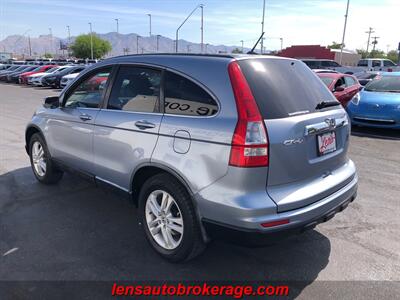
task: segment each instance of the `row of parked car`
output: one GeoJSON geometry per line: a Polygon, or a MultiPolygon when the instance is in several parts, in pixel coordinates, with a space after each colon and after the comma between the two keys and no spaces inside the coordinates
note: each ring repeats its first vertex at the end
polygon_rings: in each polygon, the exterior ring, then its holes
{"type": "Polygon", "coordinates": [[[4,81],[10,83],[15,83],[56,88],[63,88],[75,79],[83,69],[84,70],[88,65],[77,65],[73,64],[67,65],[61,65],[47,64],[43,65],[29,64],[15,65],[17,64],[7,64],[1,65],[0,63],[0,81],[4,81]]]}
{"type": "Polygon", "coordinates": [[[340,73],[332,70],[321,69],[314,70],[337,99],[347,111],[353,125],[373,127],[400,129],[400,72],[385,72],[369,71],[357,73],[353,75],[340,73]]]}

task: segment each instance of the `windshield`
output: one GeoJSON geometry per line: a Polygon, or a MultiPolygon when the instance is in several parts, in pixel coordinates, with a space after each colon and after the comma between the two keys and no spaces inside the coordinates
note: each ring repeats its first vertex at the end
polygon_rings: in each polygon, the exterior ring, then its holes
{"type": "Polygon", "coordinates": [[[49,69],[44,73],[52,73],[58,69],[58,67],[54,67],[54,68],[49,69]]]}
{"type": "Polygon", "coordinates": [[[390,76],[378,76],[367,84],[365,88],[366,91],[383,92],[395,92],[399,93],[400,91],[400,76],[392,76],[388,75],[390,76]]]}
{"type": "Polygon", "coordinates": [[[328,88],[334,80],[334,79],[327,77],[320,77],[320,78],[324,83],[328,88]]]}
{"type": "Polygon", "coordinates": [[[355,76],[359,79],[371,79],[375,78],[378,74],[374,73],[358,73],[360,74],[355,74],[355,76]]]}

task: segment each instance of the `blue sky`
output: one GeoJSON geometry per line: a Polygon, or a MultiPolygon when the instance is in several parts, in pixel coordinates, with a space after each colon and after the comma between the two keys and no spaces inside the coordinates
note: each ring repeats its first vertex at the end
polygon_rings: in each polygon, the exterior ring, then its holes
{"type": "MultiPolygon", "coordinates": [[[[261,32],[262,0],[146,0],[38,0],[0,0],[0,40],[11,34],[22,34],[29,30],[27,34],[34,36],[48,33],[51,26],[54,36],[67,37],[66,25],[70,26],[72,35],[89,32],[88,22],[93,22],[93,30],[101,33],[116,31],[115,17],[119,19],[120,34],[133,32],[143,35],[149,35],[149,20],[148,13],[152,14],[152,33],[174,38],[176,29],[194,7],[200,3],[204,3],[204,31],[205,43],[217,44],[240,45],[240,40],[245,40],[245,45],[250,48],[261,32]]],[[[284,41],[284,46],[295,44],[319,44],[326,45],[334,41],[341,42],[346,4],[346,0],[267,0],[265,28],[267,39],[265,43],[267,49],[280,49],[280,36],[284,41]]],[[[396,48],[400,38],[394,21],[398,19],[400,0],[351,0],[345,45],[353,49],[366,47],[367,36],[365,32],[370,26],[376,29],[376,36],[380,36],[378,47],[383,50],[396,48]]],[[[181,29],[180,37],[195,42],[200,42],[200,9],[181,29]]]]}

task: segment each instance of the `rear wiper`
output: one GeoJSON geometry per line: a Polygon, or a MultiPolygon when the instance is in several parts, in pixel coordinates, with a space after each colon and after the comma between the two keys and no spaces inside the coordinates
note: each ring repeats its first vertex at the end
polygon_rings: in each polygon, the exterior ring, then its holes
{"type": "Polygon", "coordinates": [[[317,110],[322,109],[327,107],[336,106],[340,105],[340,102],[336,101],[332,100],[334,101],[321,101],[320,104],[319,102],[315,108],[317,110]]]}

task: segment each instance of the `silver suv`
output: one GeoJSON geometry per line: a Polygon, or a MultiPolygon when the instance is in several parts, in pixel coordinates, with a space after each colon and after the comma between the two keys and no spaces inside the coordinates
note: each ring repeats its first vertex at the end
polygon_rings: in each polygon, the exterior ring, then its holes
{"type": "Polygon", "coordinates": [[[350,127],[346,113],[330,92],[314,73],[301,61],[283,58],[247,55],[238,56],[218,55],[178,55],[158,54],[115,57],[101,62],[87,69],[57,97],[46,97],[44,106],[36,111],[26,130],[26,148],[36,178],[42,183],[53,184],[60,180],[64,170],[75,170],[95,180],[129,194],[140,210],[140,223],[151,246],[164,257],[174,262],[187,260],[199,254],[213,237],[225,238],[247,245],[262,245],[294,233],[299,233],[329,219],[356,198],[357,176],[355,166],[347,156],[350,127]]]}

